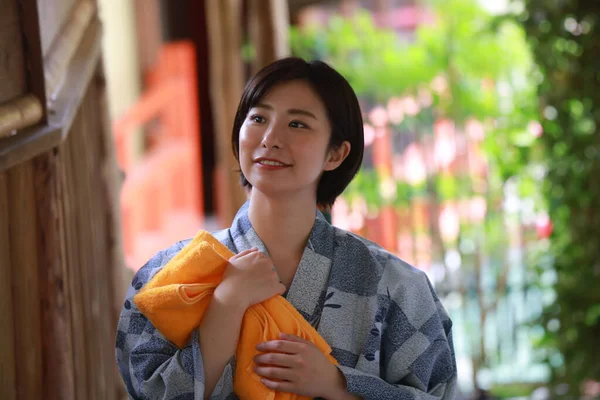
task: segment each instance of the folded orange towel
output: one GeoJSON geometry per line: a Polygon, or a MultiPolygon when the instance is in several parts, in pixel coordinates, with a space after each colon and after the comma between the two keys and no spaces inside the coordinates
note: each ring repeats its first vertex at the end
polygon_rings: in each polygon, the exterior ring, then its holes
{"type": "MultiPolygon", "coordinates": [[[[133,299],[137,307],[165,337],[181,348],[186,344],[193,330],[198,327],[209,304],[213,291],[221,281],[229,259],[235,254],[206,231],[200,231],[195,238],[159,271],[140,291],[133,299]]],[[[319,334],[286,299],[280,296],[276,296],[248,309],[243,317],[241,333],[236,353],[236,368],[234,378],[234,391],[242,399],[294,400],[307,399],[306,397],[288,393],[275,392],[265,387],[253,370],[253,357],[259,353],[254,347],[263,341],[278,340],[280,332],[293,334],[314,343],[329,359],[334,365],[338,362],[330,355],[331,348],[319,334]]]]}

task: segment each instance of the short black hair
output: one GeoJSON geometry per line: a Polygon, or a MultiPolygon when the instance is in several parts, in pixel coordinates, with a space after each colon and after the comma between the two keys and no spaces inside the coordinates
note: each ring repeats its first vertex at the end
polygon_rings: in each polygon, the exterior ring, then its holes
{"type": "MultiPolygon", "coordinates": [[[[299,80],[307,82],[318,95],[325,106],[332,130],[329,144],[330,148],[338,148],[344,141],[348,141],[351,146],[350,153],[337,169],[324,172],[318,184],[317,193],[317,205],[327,207],[332,206],[337,198],[349,184],[359,170],[362,163],[364,148],[364,137],[362,116],[359,103],[355,93],[345,78],[330,66],[321,61],[308,61],[295,57],[288,57],[276,61],[266,66],[257,73],[247,84],[242,95],[235,118],[232,133],[232,147],[234,155],[239,163],[239,133],[250,109],[260,102],[270,89],[279,84],[299,80]]],[[[240,179],[242,186],[251,188],[250,184],[240,170],[240,179]]]]}

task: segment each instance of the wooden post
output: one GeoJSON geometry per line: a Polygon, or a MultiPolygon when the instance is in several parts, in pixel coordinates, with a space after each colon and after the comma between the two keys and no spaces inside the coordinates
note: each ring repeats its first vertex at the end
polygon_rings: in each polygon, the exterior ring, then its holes
{"type": "Polygon", "coordinates": [[[249,26],[251,43],[255,50],[255,57],[252,63],[252,73],[254,74],[263,67],[271,62],[283,57],[288,56],[290,52],[289,43],[289,9],[286,1],[274,0],[253,0],[248,3],[249,9],[249,26]]]}
{"type": "Polygon", "coordinates": [[[236,110],[243,88],[243,65],[241,57],[241,0],[209,0],[205,2],[208,27],[211,94],[213,109],[217,156],[214,181],[217,195],[217,212],[222,226],[229,226],[238,209],[246,201],[246,196],[239,183],[238,164],[231,151],[231,132],[236,110]]]}

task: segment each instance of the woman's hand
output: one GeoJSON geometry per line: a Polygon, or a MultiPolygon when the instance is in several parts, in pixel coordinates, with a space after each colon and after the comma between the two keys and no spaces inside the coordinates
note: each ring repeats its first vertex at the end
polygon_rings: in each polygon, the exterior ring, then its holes
{"type": "Polygon", "coordinates": [[[230,259],[222,281],[215,290],[213,296],[225,304],[230,306],[237,307],[244,310],[251,306],[270,298],[278,294],[284,293],[286,289],[284,285],[280,282],[271,260],[267,255],[254,248],[242,252],[234,256],[230,259]]]}
{"type": "Polygon", "coordinates": [[[344,398],[347,393],[345,379],[343,375],[314,344],[310,342],[293,335],[280,334],[280,340],[265,342],[258,345],[256,349],[263,353],[254,357],[255,367],[255,372],[262,377],[261,382],[267,387],[276,391],[293,393],[310,397],[322,397],[328,399],[344,398]]]}

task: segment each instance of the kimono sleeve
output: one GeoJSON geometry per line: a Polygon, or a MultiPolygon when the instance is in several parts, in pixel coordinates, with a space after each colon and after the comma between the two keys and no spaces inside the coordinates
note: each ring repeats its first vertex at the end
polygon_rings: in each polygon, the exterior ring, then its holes
{"type": "MultiPolygon", "coordinates": [[[[119,319],[116,340],[116,358],[119,372],[125,384],[130,399],[160,399],[167,400],[176,399],[183,400],[204,399],[205,379],[202,356],[200,349],[197,328],[184,348],[179,348],[164,337],[138,309],[133,301],[135,295],[183,246],[181,242],[168,249],[158,253],[143,267],[137,272],[127,293],[123,308],[119,319]]],[[[215,399],[228,398],[233,392],[233,373],[235,360],[233,358],[225,369],[210,398],[215,399]]]]}
{"type": "Polygon", "coordinates": [[[403,273],[402,283],[391,292],[389,304],[387,308],[379,354],[381,369],[379,377],[343,365],[339,367],[347,380],[347,391],[365,399],[396,400],[451,400],[455,396],[457,372],[451,329],[452,323],[425,274],[414,269],[408,273],[403,273]]]}

